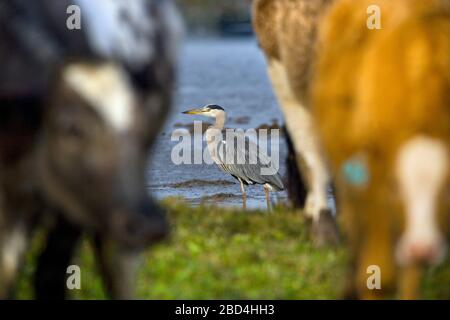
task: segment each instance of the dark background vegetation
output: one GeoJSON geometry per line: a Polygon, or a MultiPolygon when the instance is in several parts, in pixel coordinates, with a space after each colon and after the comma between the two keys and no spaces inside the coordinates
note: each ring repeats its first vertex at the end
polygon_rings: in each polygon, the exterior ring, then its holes
{"type": "Polygon", "coordinates": [[[183,14],[189,34],[194,35],[217,34],[221,34],[227,26],[232,24],[234,30],[239,29],[243,31],[240,31],[249,33],[251,11],[251,0],[225,0],[221,1],[211,0],[176,0],[183,14]]]}

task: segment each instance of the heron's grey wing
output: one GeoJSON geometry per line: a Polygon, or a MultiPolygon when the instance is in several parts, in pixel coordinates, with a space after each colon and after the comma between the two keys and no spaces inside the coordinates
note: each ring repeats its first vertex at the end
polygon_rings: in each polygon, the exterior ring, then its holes
{"type": "Polygon", "coordinates": [[[253,183],[248,178],[243,168],[239,163],[244,163],[237,153],[235,148],[228,144],[224,141],[219,141],[217,144],[217,157],[219,161],[217,164],[221,170],[232,175],[236,178],[241,179],[247,183],[253,183]]]}
{"type": "Polygon", "coordinates": [[[270,184],[276,191],[280,191],[284,189],[284,185],[280,176],[277,171],[272,174],[263,174],[262,168],[266,168],[269,169],[273,164],[271,160],[266,153],[262,152],[256,144],[247,138],[249,146],[249,148],[245,150],[246,154],[246,158],[251,159],[251,155],[256,156],[257,160],[257,166],[258,174],[262,180],[266,183],[270,184]],[[256,155],[253,155],[253,153],[256,149],[256,155]]]}
{"type": "Polygon", "coordinates": [[[262,168],[270,168],[270,160],[268,156],[260,152],[259,151],[258,146],[247,137],[245,137],[245,145],[241,146],[236,143],[228,144],[222,142],[222,153],[220,152],[223,170],[249,183],[265,184],[266,183],[270,184],[275,190],[283,190],[284,186],[278,173],[267,175],[262,174],[262,168]]]}

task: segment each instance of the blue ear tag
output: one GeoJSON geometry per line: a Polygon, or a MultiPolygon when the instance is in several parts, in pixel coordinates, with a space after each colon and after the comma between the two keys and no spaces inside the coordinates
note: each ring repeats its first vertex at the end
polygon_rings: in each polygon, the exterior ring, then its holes
{"type": "Polygon", "coordinates": [[[359,187],[363,186],[367,184],[370,178],[368,169],[365,161],[359,157],[354,157],[345,162],[342,166],[342,171],[346,180],[351,184],[359,187]]]}

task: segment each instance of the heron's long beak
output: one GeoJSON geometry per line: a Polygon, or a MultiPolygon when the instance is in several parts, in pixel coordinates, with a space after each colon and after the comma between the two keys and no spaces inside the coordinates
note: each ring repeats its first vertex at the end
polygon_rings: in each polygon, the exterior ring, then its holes
{"type": "Polygon", "coordinates": [[[203,113],[203,109],[192,109],[187,111],[181,112],[184,114],[191,114],[191,115],[195,114],[199,114],[203,113]]]}

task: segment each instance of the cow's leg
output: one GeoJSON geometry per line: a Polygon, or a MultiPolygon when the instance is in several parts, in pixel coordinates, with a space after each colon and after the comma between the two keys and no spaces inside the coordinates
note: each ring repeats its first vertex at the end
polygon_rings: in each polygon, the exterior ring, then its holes
{"type": "Polygon", "coordinates": [[[39,257],[34,281],[36,297],[38,299],[64,299],[66,296],[67,269],[70,265],[81,234],[81,228],[70,223],[64,217],[59,216],[55,224],[49,232],[46,241],[46,247],[39,257]]]}
{"type": "Polygon", "coordinates": [[[282,63],[276,60],[269,61],[269,73],[276,93],[285,117],[286,126],[292,140],[299,169],[306,180],[308,185],[308,192],[304,210],[306,216],[312,219],[315,239],[319,245],[326,243],[334,243],[338,242],[338,234],[336,225],[332,215],[332,211],[328,203],[327,190],[330,183],[330,176],[322,150],[318,139],[318,135],[311,112],[305,106],[301,104],[293,93],[290,86],[288,76],[282,63]]]}
{"type": "Polygon", "coordinates": [[[21,221],[8,224],[3,221],[0,229],[2,233],[0,236],[1,240],[0,247],[0,299],[7,298],[11,298],[13,294],[13,290],[16,278],[27,246],[28,238],[27,226],[21,221]]]}
{"type": "MultiPolygon", "coordinates": [[[[349,245],[348,249],[349,255],[349,266],[347,276],[346,298],[357,299],[382,299],[391,297],[396,287],[396,281],[397,269],[392,248],[396,237],[392,234],[390,210],[385,209],[390,204],[386,202],[387,193],[383,183],[384,179],[379,179],[379,173],[372,169],[372,181],[363,187],[350,185],[344,177],[337,177],[338,200],[340,211],[345,213],[344,225],[349,245]]],[[[390,205],[389,209],[395,212],[399,207],[390,205]]]]}
{"type": "Polygon", "coordinates": [[[98,261],[100,271],[104,281],[107,292],[112,299],[130,299],[134,298],[135,292],[135,273],[138,260],[138,252],[136,252],[122,248],[114,241],[102,235],[96,235],[94,242],[94,247],[98,261]]]}
{"type": "Polygon", "coordinates": [[[417,265],[412,265],[402,269],[400,276],[399,285],[399,298],[403,300],[414,300],[420,298],[419,294],[422,281],[423,273],[423,266],[417,265]]]}
{"type": "Polygon", "coordinates": [[[360,243],[352,243],[349,249],[349,262],[346,273],[344,290],[342,298],[351,300],[360,299],[366,300],[383,299],[392,297],[396,284],[395,280],[396,270],[391,250],[391,243],[380,237],[373,234],[373,230],[369,230],[370,235],[360,233],[357,239],[360,243]]]}
{"type": "MultiPolygon", "coordinates": [[[[397,270],[394,261],[392,250],[392,242],[389,235],[385,234],[390,230],[378,230],[372,226],[369,226],[366,234],[361,236],[361,242],[358,253],[355,257],[356,269],[353,277],[356,282],[355,287],[357,291],[357,297],[364,300],[383,299],[391,297],[396,287],[396,276],[397,270]]],[[[364,211],[359,212],[366,213],[364,211]]]]}

